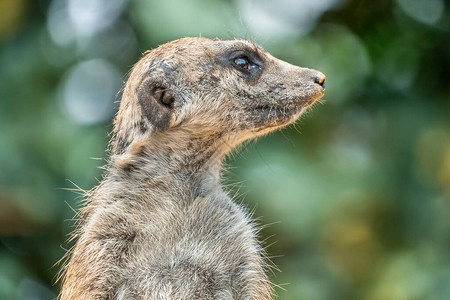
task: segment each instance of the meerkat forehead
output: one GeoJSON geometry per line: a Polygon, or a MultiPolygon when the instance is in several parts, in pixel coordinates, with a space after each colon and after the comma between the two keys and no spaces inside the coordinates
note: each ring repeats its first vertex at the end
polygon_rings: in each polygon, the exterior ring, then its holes
{"type": "Polygon", "coordinates": [[[256,52],[264,52],[264,50],[261,46],[254,42],[249,40],[236,39],[234,40],[220,40],[214,41],[216,46],[217,47],[221,50],[234,50],[247,49],[252,50],[256,52]]]}
{"type": "Polygon", "coordinates": [[[244,50],[251,51],[262,54],[266,53],[262,47],[253,41],[240,39],[229,40],[211,39],[199,37],[190,37],[186,38],[182,38],[162,45],[158,47],[144,52],[143,56],[154,57],[173,58],[171,59],[180,58],[186,56],[194,56],[203,54],[212,57],[217,54],[222,52],[244,50]]]}

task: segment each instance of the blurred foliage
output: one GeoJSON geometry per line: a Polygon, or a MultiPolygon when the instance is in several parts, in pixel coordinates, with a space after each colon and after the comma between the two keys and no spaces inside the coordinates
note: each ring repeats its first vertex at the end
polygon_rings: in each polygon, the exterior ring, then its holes
{"type": "Polygon", "coordinates": [[[275,263],[283,272],[273,271],[279,299],[298,299],[435,300],[450,299],[450,125],[450,6],[442,0],[318,1],[293,0],[163,1],[137,0],[58,0],[50,1],[0,0],[0,299],[53,299],[59,290],[54,278],[60,266],[53,266],[70,246],[65,242],[73,224],[74,210],[81,204],[77,188],[90,189],[99,182],[112,117],[117,105],[114,101],[128,70],[144,50],[181,36],[236,37],[254,39],[273,54],[294,64],[319,69],[327,75],[327,90],[324,105],[318,104],[294,126],[243,146],[238,154],[230,158],[226,181],[238,195],[235,199],[253,211],[261,224],[272,224],[263,229],[261,234],[275,263]]]}

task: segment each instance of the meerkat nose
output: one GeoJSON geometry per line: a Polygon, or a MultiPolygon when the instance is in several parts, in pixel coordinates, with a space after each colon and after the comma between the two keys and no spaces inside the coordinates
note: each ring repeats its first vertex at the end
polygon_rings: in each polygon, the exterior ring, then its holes
{"type": "Polygon", "coordinates": [[[325,83],[326,77],[323,73],[319,72],[317,72],[312,78],[315,83],[319,85],[324,89],[325,89],[325,83]]]}

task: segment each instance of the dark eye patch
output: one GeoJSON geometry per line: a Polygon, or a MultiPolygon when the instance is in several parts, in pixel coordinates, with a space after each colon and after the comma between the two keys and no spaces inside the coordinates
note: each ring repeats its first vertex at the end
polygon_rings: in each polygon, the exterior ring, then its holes
{"type": "Polygon", "coordinates": [[[221,64],[225,66],[231,66],[238,71],[242,73],[249,79],[257,79],[262,72],[264,67],[264,63],[260,56],[252,49],[232,49],[217,57],[221,64]]]}

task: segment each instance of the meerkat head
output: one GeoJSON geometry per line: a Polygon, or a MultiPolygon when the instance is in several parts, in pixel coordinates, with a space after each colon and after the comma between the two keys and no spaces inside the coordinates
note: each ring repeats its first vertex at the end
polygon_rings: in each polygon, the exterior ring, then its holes
{"type": "Polygon", "coordinates": [[[325,75],[315,70],[294,66],[274,57],[252,42],[241,40],[224,41],[201,38],[184,38],[161,46],[146,53],[134,68],[126,85],[120,109],[115,121],[115,132],[116,140],[112,142],[113,148],[120,152],[138,136],[150,136],[156,132],[173,131],[179,129],[190,129],[201,135],[218,134],[238,143],[246,139],[260,135],[286,125],[296,120],[304,110],[324,95],[325,87],[325,75]]]}

